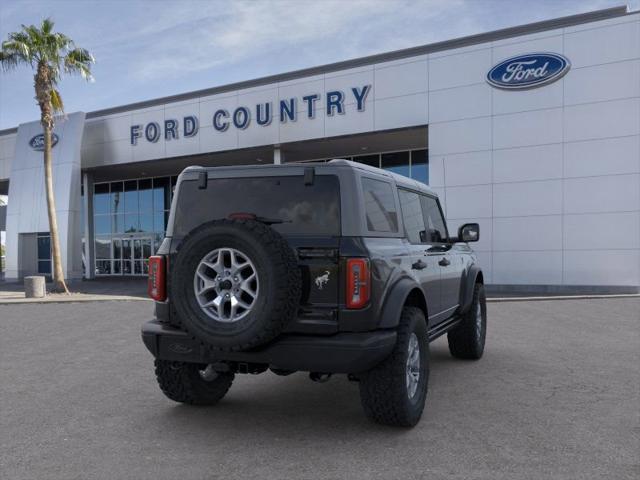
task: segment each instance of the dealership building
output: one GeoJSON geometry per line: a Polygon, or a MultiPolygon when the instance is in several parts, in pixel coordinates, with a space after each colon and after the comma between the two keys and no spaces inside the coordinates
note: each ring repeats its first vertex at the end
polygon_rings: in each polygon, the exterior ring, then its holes
{"type": "MultiPolygon", "coordinates": [[[[428,184],[440,197],[451,232],[470,220],[480,224],[481,239],[474,247],[488,283],[496,289],[637,293],[640,288],[640,13],[615,7],[233,84],[86,113],[70,113],[56,124],[54,142],[54,187],[64,270],[69,278],[145,275],[145,258],[153,253],[162,239],[177,175],[188,165],[216,166],[321,161],[342,157],[390,170],[428,184]]],[[[6,280],[51,271],[47,211],[44,191],[41,126],[35,121],[0,132],[0,195],[8,195],[8,204],[0,213],[0,228],[6,232],[6,280]]]]}

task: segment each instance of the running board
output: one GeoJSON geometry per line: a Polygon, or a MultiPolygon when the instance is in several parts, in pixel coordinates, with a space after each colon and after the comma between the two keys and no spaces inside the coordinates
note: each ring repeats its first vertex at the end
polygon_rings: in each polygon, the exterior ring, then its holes
{"type": "Polygon", "coordinates": [[[430,343],[453,328],[461,321],[461,318],[456,316],[449,319],[436,325],[428,330],[428,339],[430,343]]]}

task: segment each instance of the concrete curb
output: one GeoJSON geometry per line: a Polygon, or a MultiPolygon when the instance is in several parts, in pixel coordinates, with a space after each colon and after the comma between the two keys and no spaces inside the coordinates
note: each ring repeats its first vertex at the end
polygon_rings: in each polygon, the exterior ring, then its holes
{"type": "Polygon", "coordinates": [[[140,301],[149,302],[153,301],[149,298],[130,296],[106,295],[90,295],[78,296],[70,295],[69,297],[56,295],[55,297],[35,298],[30,299],[24,298],[14,298],[0,299],[0,305],[31,304],[71,303],[93,302],[116,301],[140,301]]]}
{"type": "Polygon", "coordinates": [[[566,300],[595,299],[629,298],[640,298],[640,294],[601,294],[595,295],[576,295],[554,296],[517,297],[501,297],[487,298],[487,302],[496,303],[514,302],[543,301],[566,300]]]}

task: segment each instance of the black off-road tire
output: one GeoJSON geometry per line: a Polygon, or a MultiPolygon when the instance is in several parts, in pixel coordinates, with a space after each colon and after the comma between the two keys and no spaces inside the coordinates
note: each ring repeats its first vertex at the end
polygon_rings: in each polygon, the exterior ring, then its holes
{"type": "Polygon", "coordinates": [[[182,328],[206,346],[215,350],[226,351],[245,350],[268,342],[278,336],[296,314],[301,295],[302,281],[295,254],[285,239],[270,227],[260,222],[249,220],[219,220],[205,224],[191,232],[180,244],[175,262],[171,267],[171,298],[182,328]],[[204,256],[217,248],[235,248],[249,256],[256,268],[260,284],[260,290],[250,313],[240,320],[233,322],[218,322],[203,312],[197,301],[193,287],[196,268],[204,256]]]}
{"type": "Polygon", "coordinates": [[[473,298],[472,303],[468,311],[464,315],[461,323],[448,333],[447,337],[450,352],[452,356],[462,359],[477,360],[482,357],[484,350],[486,335],[486,322],[487,320],[485,286],[477,282],[474,287],[473,298]]]}
{"type": "Polygon", "coordinates": [[[416,425],[420,419],[423,411],[427,393],[429,370],[429,345],[427,333],[427,325],[423,311],[415,307],[403,307],[398,332],[397,342],[390,356],[371,370],[359,376],[360,380],[359,384],[361,401],[364,411],[369,418],[378,423],[395,426],[411,427],[416,425]],[[417,390],[412,398],[409,397],[406,368],[407,364],[409,341],[412,333],[416,334],[420,351],[420,373],[417,390]]]}
{"type": "Polygon", "coordinates": [[[194,405],[214,405],[222,399],[229,389],[235,377],[234,373],[218,373],[214,379],[205,380],[199,372],[207,366],[191,363],[166,361],[155,359],[155,366],[156,378],[161,389],[168,398],[176,402],[194,405]]]}

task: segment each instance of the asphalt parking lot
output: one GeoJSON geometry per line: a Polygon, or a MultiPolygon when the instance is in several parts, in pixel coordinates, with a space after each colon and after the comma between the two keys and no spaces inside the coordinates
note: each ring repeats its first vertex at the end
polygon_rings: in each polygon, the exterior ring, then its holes
{"type": "Polygon", "coordinates": [[[285,378],[268,373],[257,376],[238,376],[228,396],[216,407],[191,407],[176,405],[162,396],[155,383],[151,358],[139,339],[139,324],[149,316],[152,308],[148,302],[112,302],[42,305],[0,305],[0,477],[8,479],[221,479],[244,478],[275,479],[375,479],[420,478],[485,479],[638,478],[640,467],[640,298],[494,303],[489,305],[489,328],[486,355],[480,362],[463,362],[449,357],[445,338],[432,343],[432,372],[425,416],[415,429],[405,430],[379,426],[366,420],[359,405],[357,385],[340,376],[324,384],[311,383],[302,372],[285,378]]]}

